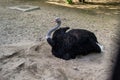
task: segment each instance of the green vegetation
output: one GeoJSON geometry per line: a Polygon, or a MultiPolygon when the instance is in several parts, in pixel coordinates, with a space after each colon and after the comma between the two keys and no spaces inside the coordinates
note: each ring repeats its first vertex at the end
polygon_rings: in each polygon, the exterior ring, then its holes
{"type": "Polygon", "coordinates": [[[66,0],[68,4],[72,4],[73,3],[72,0],[66,0]]]}

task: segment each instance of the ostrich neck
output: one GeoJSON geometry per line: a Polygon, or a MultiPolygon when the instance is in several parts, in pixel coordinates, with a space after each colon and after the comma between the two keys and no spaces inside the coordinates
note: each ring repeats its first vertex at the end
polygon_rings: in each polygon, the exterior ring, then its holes
{"type": "Polygon", "coordinates": [[[51,35],[53,31],[55,31],[60,27],[61,23],[57,23],[57,25],[55,27],[48,31],[47,36],[46,34],[46,39],[51,38],[51,35]]]}

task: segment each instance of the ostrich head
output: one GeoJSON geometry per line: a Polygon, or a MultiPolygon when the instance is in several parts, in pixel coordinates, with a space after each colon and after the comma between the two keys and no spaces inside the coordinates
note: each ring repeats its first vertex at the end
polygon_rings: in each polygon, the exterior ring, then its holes
{"type": "Polygon", "coordinates": [[[60,18],[56,18],[55,21],[59,26],[61,23],[61,19],[60,18]]]}

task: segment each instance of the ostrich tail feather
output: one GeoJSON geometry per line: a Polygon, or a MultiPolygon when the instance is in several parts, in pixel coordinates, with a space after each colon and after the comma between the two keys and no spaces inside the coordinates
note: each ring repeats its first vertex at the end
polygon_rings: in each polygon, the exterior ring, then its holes
{"type": "Polygon", "coordinates": [[[104,53],[104,49],[103,45],[102,45],[99,43],[96,44],[100,47],[102,53],[103,51],[104,53]]]}

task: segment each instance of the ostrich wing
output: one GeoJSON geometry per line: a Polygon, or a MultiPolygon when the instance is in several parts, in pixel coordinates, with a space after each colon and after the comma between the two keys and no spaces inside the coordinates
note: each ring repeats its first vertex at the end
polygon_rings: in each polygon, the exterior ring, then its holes
{"type": "Polygon", "coordinates": [[[78,43],[81,44],[81,45],[86,43],[90,41],[88,40],[94,40],[92,41],[98,42],[96,36],[95,37],[94,33],[91,32],[83,29],[73,29],[69,31],[68,34],[74,36],[76,38],[76,42],[80,42],[78,43]]]}
{"type": "Polygon", "coordinates": [[[72,48],[76,43],[77,38],[75,36],[67,34],[65,34],[63,40],[64,42],[63,47],[65,50],[69,50],[72,49],[72,48]]]}

